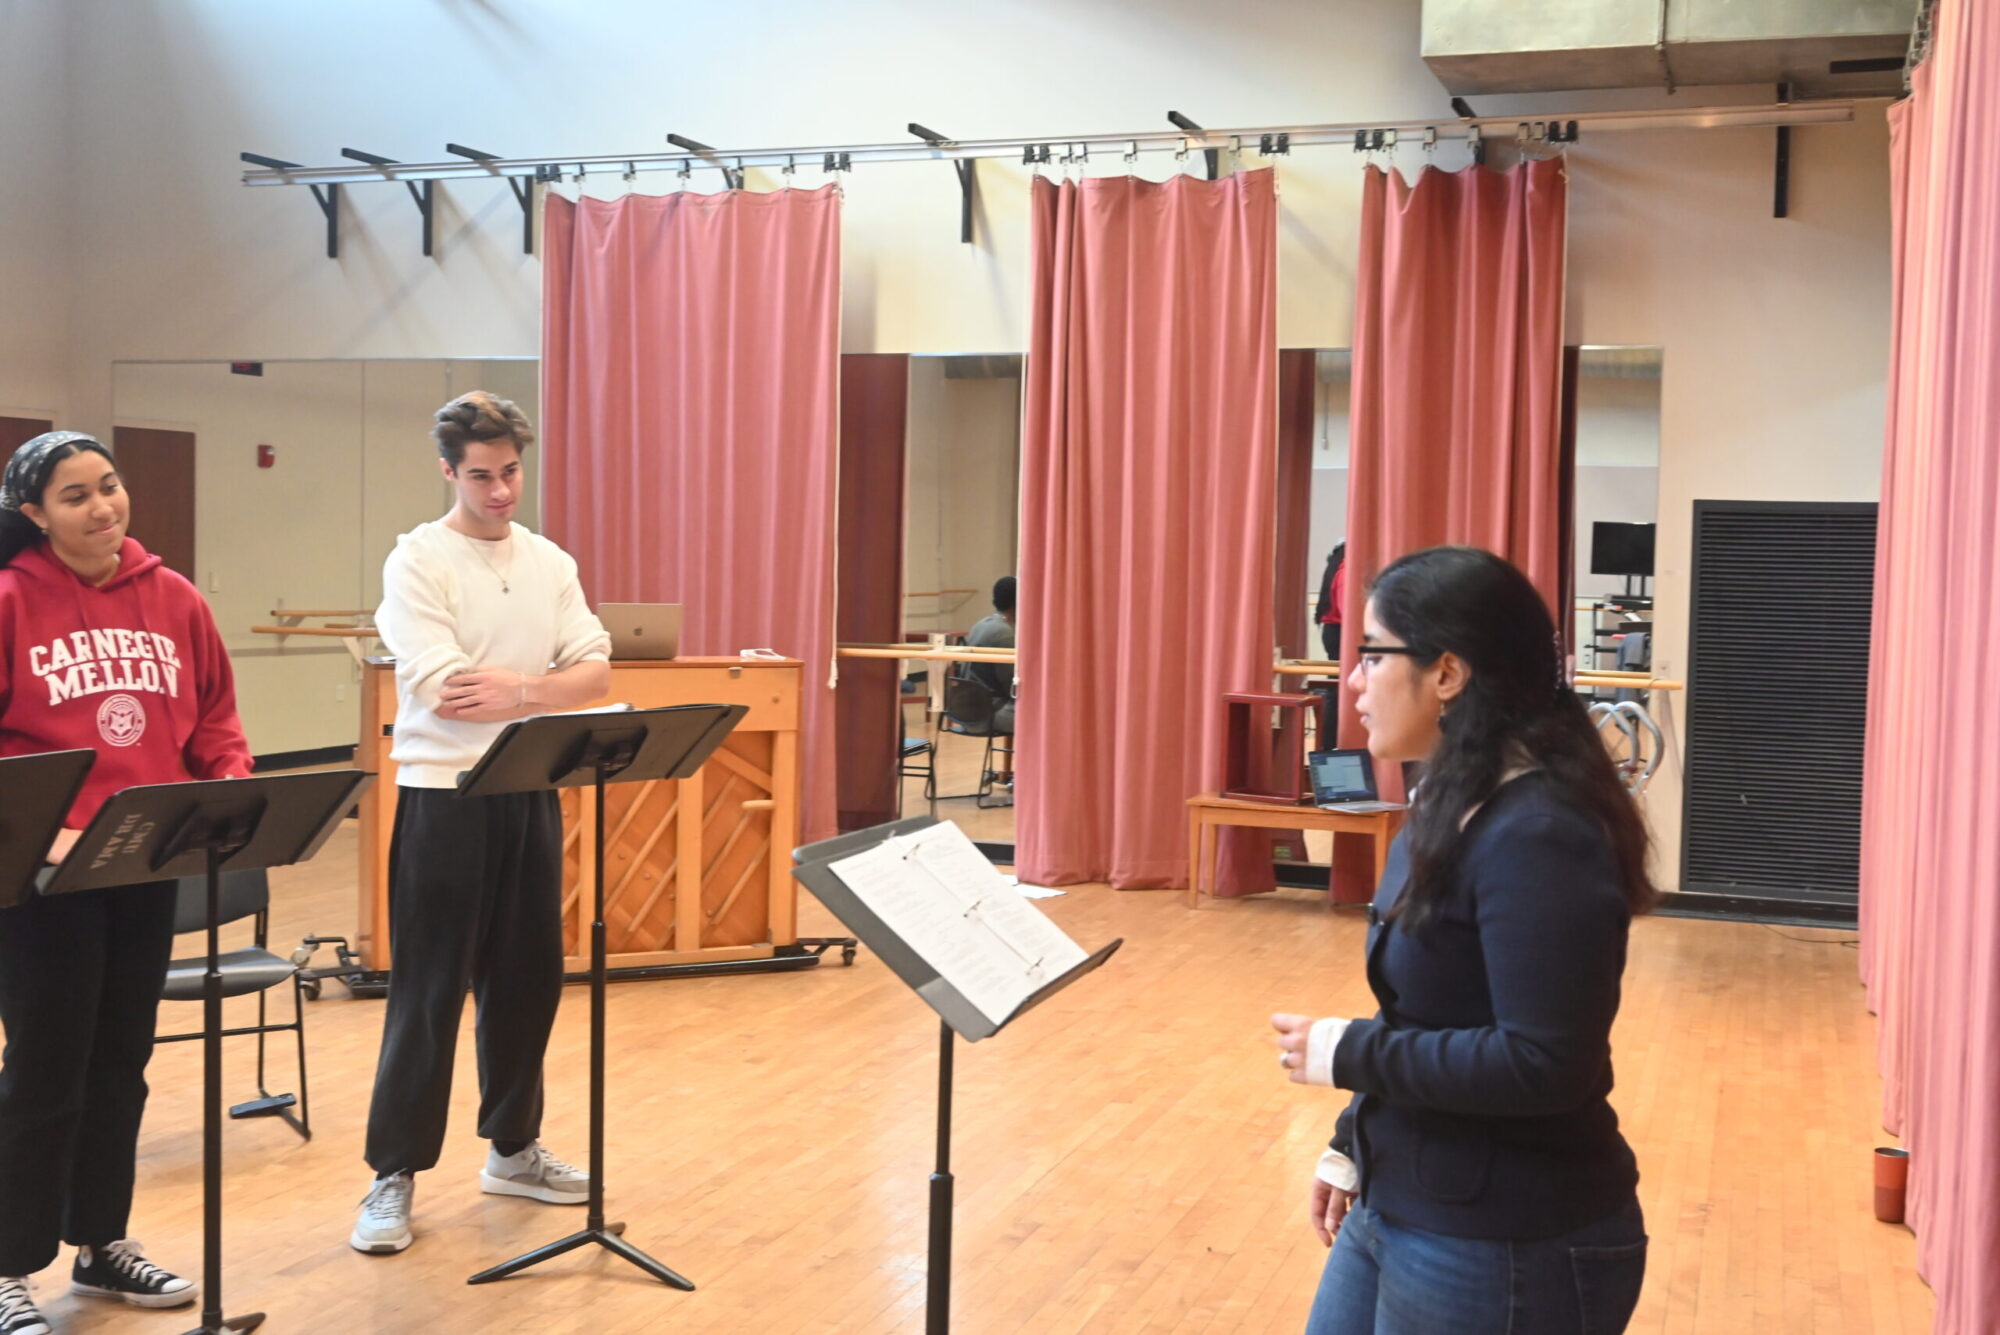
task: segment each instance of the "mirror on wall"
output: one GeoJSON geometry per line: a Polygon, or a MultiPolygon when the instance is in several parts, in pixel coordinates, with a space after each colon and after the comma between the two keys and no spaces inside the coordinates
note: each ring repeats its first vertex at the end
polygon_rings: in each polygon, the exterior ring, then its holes
{"type": "Polygon", "coordinates": [[[961,635],[989,611],[992,583],[1017,568],[1022,358],[1017,354],[910,357],[909,362],[905,528],[905,632],[961,635]]]}
{"type": "MultiPolygon", "coordinates": [[[[949,643],[1011,639],[1011,628],[996,620],[992,594],[996,581],[1017,571],[1022,373],[1021,354],[910,356],[907,400],[903,630],[906,639],[922,641],[937,633],[949,643]]],[[[1009,844],[1015,839],[1011,784],[987,778],[989,774],[1011,773],[1011,735],[985,736],[1011,724],[1011,671],[988,665],[969,670],[998,704],[992,723],[948,721],[943,728],[928,707],[933,692],[927,663],[908,661],[902,705],[905,739],[933,747],[916,755],[909,770],[934,762],[938,816],[958,822],[974,839],[1009,844]]],[[[926,812],[925,777],[905,776],[903,811],[926,812]]]]}
{"type": "MultiPolygon", "coordinates": [[[[428,432],[436,408],[459,394],[482,388],[520,403],[532,422],[538,418],[538,363],[532,359],[440,360],[395,361],[129,362],[114,365],[114,449],[132,495],[134,536],[196,583],[210,603],[235,666],[239,705],[254,753],[276,755],[352,745],[357,729],[355,660],[339,639],[253,634],[289,609],[325,613],[371,612],[380,596],[381,567],[398,534],[445,513],[450,500],[428,432]]],[[[517,519],[536,528],[537,494],[532,478],[517,519]]]]}
{"type": "Polygon", "coordinates": [[[1317,616],[1318,599],[1330,553],[1346,539],[1349,465],[1349,415],[1351,360],[1348,348],[1315,349],[1311,438],[1311,473],[1306,574],[1304,584],[1305,601],[1296,614],[1305,621],[1305,630],[1297,639],[1310,655],[1336,657],[1338,652],[1328,652],[1317,616]]]}
{"type": "Polygon", "coordinates": [[[1651,640],[1654,536],[1657,531],[1663,350],[1657,347],[1587,346],[1579,349],[1575,431],[1574,514],[1574,642],[1579,670],[1644,670],[1652,665],[1651,640]]]}
{"type": "MultiPolygon", "coordinates": [[[[1651,618],[1650,598],[1626,598],[1627,589],[1651,591],[1650,580],[1611,571],[1633,564],[1632,545],[1645,542],[1657,520],[1662,352],[1658,347],[1586,346],[1577,349],[1574,497],[1574,636],[1580,669],[1616,667],[1622,646],[1630,662],[1637,645],[1626,646],[1626,638],[1651,618]],[[1600,554],[1601,569],[1593,570],[1593,537],[1609,540],[1613,546],[1600,554]]],[[[1329,552],[1346,538],[1351,360],[1347,348],[1316,351],[1309,534],[1304,606],[1305,640],[1315,654],[1323,649],[1313,611],[1329,552]]],[[[1644,555],[1644,569],[1651,570],[1649,549],[1644,555]]]]}

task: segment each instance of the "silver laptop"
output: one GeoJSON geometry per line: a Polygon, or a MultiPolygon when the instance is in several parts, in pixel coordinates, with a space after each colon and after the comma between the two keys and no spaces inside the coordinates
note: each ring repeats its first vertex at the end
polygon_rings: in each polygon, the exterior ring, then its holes
{"type": "Polygon", "coordinates": [[[670,660],[677,657],[682,626],[683,604],[639,604],[605,603],[597,608],[598,618],[610,635],[612,644],[611,656],[613,660],[670,660]]]}
{"type": "Polygon", "coordinates": [[[1320,809],[1360,814],[1402,809],[1402,804],[1380,801],[1375,781],[1370,753],[1363,748],[1312,752],[1307,760],[1314,793],[1314,805],[1320,809]]]}

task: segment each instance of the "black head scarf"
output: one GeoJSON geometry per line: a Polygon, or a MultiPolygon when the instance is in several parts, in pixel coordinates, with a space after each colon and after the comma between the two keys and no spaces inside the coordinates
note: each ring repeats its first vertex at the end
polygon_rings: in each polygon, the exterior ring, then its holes
{"type": "Polygon", "coordinates": [[[111,452],[101,441],[85,433],[70,431],[51,431],[32,438],[17,448],[0,476],[0,510],[18,512],[24,503],[38,504],[56,465],[78,451],[88,449],[110,458],[111,452]]]}

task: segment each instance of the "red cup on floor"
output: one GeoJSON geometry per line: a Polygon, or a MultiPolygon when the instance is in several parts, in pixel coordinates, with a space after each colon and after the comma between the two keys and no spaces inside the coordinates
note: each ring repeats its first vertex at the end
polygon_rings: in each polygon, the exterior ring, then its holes
{"type": "Polygon", "coordinates": [[[1906,1188],[1909,1162],[1908,1151],[1900,1148],[1879,1147],[1874,1150],[1874,1214],[1881,1222],[1900,1223],[1904,1220],[1906,1188]]]}

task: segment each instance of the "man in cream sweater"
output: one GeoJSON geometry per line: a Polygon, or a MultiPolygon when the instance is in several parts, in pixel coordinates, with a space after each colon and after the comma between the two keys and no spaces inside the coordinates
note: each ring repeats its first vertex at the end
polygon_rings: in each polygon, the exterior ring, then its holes
{"type": "Polygon", "coordinates": [[[562,983],[562,821],[554,792],[461,798],[453,788],[510,720],[589,705],[609,690],[609,638],[584,600],[574,560],[554,544],[511,522],[522,491],[524,452],[533,430],[513,403],[476,391],[441,408],[433,432],[456,503],[446,516],[403,535],[386,563],[376,629],[397,662],[398,710],[393,749],[399,792],[390,858],[392,978],[365,1153],[376,1175],[349,1240],[357,1250],[389,1254],[409,1246],[414,1174],[435,1167],[443,1145],[463,993],[475,994],[481,1105],[477,1133],[492,1143],[480,1179],[484,1191],[561,1204],[585,1202],[589,1178],[541,1147],[542,1068],[562,983]]]}

